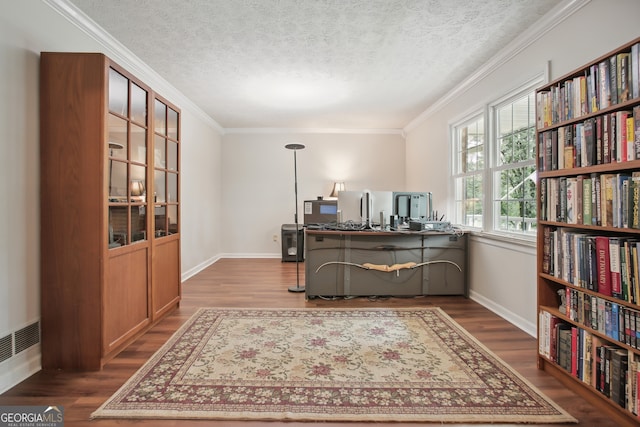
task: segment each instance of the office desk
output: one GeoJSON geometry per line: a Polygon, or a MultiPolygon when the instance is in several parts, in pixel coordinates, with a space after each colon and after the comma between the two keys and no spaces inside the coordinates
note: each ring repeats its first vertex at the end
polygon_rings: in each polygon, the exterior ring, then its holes
{"type": "Polygon", "coordinates": [[[306,230],[305,267],[305,292],[307,298],[339,296],[406,296],[429,295],[468,295],[467,273],[467,235],[433,232],[400,231],[396,232],[378,231],[354,231],[306,230]],[[384,269],[393,271],[380,271],[384,269]]]}

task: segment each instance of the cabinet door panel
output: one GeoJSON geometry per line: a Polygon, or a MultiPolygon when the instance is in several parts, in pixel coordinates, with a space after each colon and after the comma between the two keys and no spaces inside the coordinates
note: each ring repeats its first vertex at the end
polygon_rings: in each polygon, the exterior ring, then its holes
{"type": "Polygon", "coordinates": [[[179,252],[179,239],[174,239],[170,240],[159,240],[154,249],[153,274],[153,311],[154,317],[162,314],[166,310],[172,307],[177,303],[180,296],[180,291],[179,252]]]}
{"type": "Polygon", "coordinates": [[[129,338],[149,322],[148,303],[148,269],[147,265],[148,253],[148,247],[141,247],[137,250],[128,252],[121,255],[111,257],[109,261],[109,269],[104,291],[104,342],[105,354],[115,348],[120,342],[129,338]]]}

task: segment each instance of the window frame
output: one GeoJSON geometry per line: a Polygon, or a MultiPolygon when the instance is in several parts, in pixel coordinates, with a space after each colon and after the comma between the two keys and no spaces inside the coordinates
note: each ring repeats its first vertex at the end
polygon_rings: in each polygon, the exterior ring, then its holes
{"type": "Polygon", "coordinates": [[[484,228],[485,207],[483,202],[482,226],[478,227],[466,224],[460,216],[460,212],[457,204],[465,202],[466,198],[460,199],[457,198],[457,188],[459,179],[463,180],[468,177],[479,175],[483,183],[482,185],[483,199],[486,200],[485,193],[487,160],[487,138],[486,109],[483,107],[472,110],[461,119],[452,124],[449,128],[452,151],[451,155],[452,161],[452,197],[453,203],[454,221],[462,225],[467,228],[480,231],[484,228]],[[460,143],[458,139],[458,135],[461,130],[480,120],[483,121],[484,134],[483,149],[483,168],[465,171],[462,170],[462,162],[459,161],[458,154],[461,150],[460,143]]]}
{"type": "MultiPolygon", "coordinates": [[[[536,242],[537,231],[526,232],[503,230],[498,229],[500,219],[496,217],[496,203],[500,188],[500,182],[496,179],[500,171],[533,165],[535,171],[537,167],[535,151],[535,137],[532,142],[534,146],[533,158],[525,161],[498,165],[500,149],[498,142],[498,110],[526,96],[533,95],[534,109],[535,111],[535,90],[544,85],[549,79],[548,67],[543,73],[539,73],[498,98],[483,104],[471,110],[453,122],[449,126],[449,135],[451,151],[451,191],[450,195],[452,202],[453,220],[472,231],[494,236],[536,242]],[[484,200],[482,207],[482,227],[476,227],[465,225],[458,209],[459,201],[456,197],[458,180],[472,174],[461,172],[458,157],[459,148],[458,133],[461,128],[467,126],[480,118],[484,119],[485,140],[484,147],[484,168],[482,172],[482,189],[484,200]]],[[[535,135],[536,127],[535,116],[532,127],[535,135]]],[[[536,175],[533,182],[537,186],[538,180],[536,175]]]]}

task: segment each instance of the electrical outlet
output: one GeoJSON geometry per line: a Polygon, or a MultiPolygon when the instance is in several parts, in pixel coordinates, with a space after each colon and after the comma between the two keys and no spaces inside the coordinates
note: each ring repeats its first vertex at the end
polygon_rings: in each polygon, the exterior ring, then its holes
{"type": "Polygon", "coordinates": [[[273,236],[273,242],[278,242],[278,236],[279,235],[275,234],[273,236]]]}

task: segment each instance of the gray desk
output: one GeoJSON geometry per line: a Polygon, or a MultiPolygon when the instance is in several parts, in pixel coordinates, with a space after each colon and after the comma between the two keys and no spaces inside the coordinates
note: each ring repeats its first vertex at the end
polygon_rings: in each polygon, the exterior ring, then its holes
{"type": "Polygon", "coordinates": [[[409,232],[348,231],[306,230],[305,267],[305,291],[307,299],[322,296],[406,296],[429,295],[461,295],[468,296],[467,273],[467,234],[453,234],[437,232],[409,232]],[[362,268],[366,263],[381,267],[414,263],[415,267],[398,269],[394,271],[380,271],[374,268],[362,268]]]}

